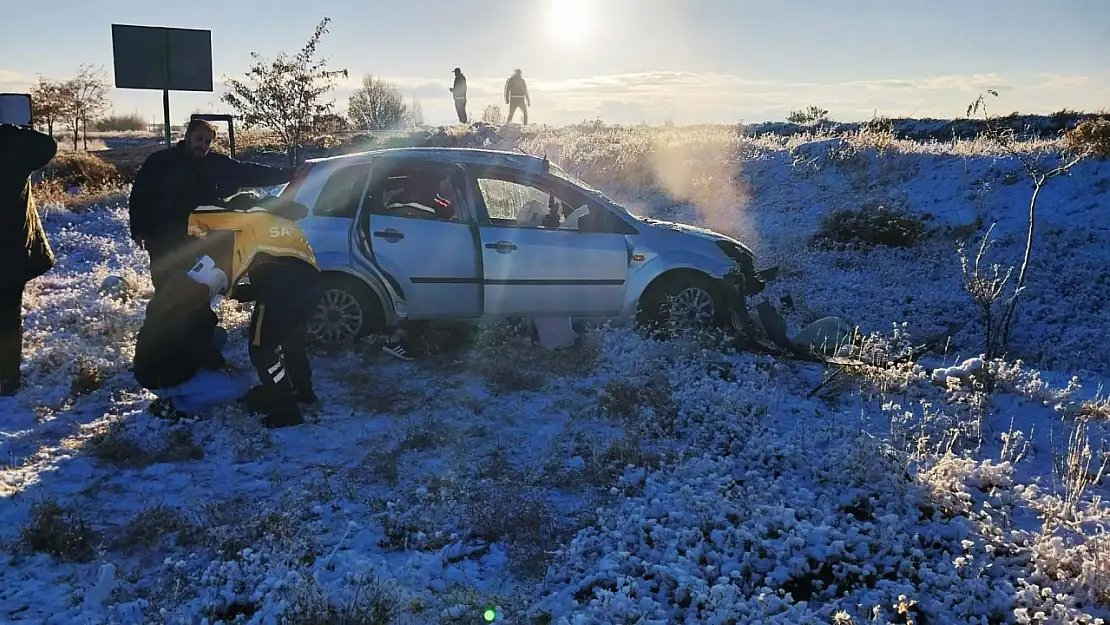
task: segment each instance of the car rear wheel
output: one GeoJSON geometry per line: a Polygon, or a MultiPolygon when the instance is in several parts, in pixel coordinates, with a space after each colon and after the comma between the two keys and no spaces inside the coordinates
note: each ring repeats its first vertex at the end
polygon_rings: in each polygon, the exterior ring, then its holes
{"type": "Polygon", "coordinates": [[[329,345],[347,343],[380,330],[383,324],[381,303],[371,289],[351,276],[325,276],[324,290],[316,311],[307,324],[307,331],[314,340],[329,345]]]}
{"type": "Polygon", "coordinates": [[[713,281],[702,274],[690,271],[671,276],[665,276],[653,283],[642,296],[638,319],[641,325],[675,333],[687,333],[719,327],[729,320],[724,300],[713,281]]]}

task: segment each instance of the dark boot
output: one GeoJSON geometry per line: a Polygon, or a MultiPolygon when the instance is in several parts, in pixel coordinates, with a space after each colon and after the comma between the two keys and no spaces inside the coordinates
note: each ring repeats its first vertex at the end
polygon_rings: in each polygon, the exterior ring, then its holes
{"type": "Polygon", "coordinates": [[[292,334],[283,344],[281,348],[281,358],[287,373],[295,390],[296,402],[304,404],[314,404],[319,400],[314,392],[311,365],[306,351],[307,337],[303,327],[292,334]]]}
{"type": "Polygon", "coordinates": [[[252,390],[258,397],[253,399],[262,413],[266,415],[263,419],[263,426],[268,427],[282,427],[302,424],[304,420],[297,402],[297,395],[278,351],[255,348],[252,344],[250,352],[251,360],[258,372],[262,383],[259,391],[252,390]]]}
{"type": "Polygon", "coordinates": [[[181,419],[188,418],[189,415],[177,409],[171,399],[165,398],[160,398],[153,401],[149,406],[148,411],[157,418],[172,422],[175,422],[181,419]]]}
{"type": "Polygon", "coordinates": [[[0,377],[0,397],[11,397],[17,394],[22,387],[20,375],[0,377]]]}

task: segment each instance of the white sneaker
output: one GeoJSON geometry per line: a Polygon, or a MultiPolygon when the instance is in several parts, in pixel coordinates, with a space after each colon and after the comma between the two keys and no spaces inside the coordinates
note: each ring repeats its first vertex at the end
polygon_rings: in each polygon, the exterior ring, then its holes
{"type": "Polygon", "coordinates": [[[382,347],[382,351],[394,357],[404,361],[413,361],[412,357],[408,355],[407,351],[404,346],[400,341],[394,341],[386,344],[382,347]]]}

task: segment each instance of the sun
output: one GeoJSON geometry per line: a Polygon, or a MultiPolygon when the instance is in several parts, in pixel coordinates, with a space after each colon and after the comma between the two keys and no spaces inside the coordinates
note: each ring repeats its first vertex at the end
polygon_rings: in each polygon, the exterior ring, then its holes
{"type": "Polygon", "coordinates": [[[588,33],[590,29],[590,8],[591,0],[550,0],[550,6],[548,22],[551,31],[555,38],[567,43],[576,43],[582,40],[588,33]]]}

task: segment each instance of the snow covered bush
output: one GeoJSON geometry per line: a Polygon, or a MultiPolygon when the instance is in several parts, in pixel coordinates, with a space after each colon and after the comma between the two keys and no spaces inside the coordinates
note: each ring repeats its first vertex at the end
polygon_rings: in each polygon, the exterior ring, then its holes
{"type": "Polygon", "coordinates": [[[843,249],[847,248],[864,249],[875,246],[896,247],[911,247],[918,244],[927,233],[926,219],[913,215],[900,208],[889,208],[876,204],[866,204],[857,209],[843,209],[834,211],[822,217],[818,231],[813,236],[812,240],[814,245],[821,249],[843,249]]]}

